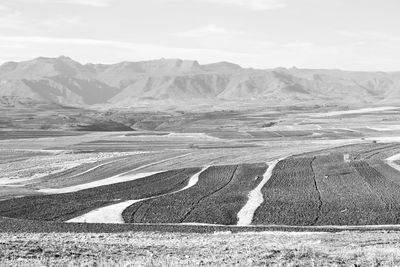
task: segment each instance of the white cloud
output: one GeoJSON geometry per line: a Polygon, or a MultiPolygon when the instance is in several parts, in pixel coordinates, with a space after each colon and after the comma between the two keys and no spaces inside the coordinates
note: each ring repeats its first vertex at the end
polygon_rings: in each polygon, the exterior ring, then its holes
{"type": "Polygon", "coordinates": [[[100,40],[96,39],[76,38],[55,38],[51,37],[29,36],[0,36],[0,41],[8,42],[27,43],[31,43],[54,44],[58,44],[81,45],[90,45],[109,46],[121,48],[126,48],[131,46],[131,43],[127,42],[116,41],[100,40]]]}
{"type": "Polygon", "coordinates": [[[64,27],[76,27],[80,26],[84,24],[81,20],[81,18],[76,16],[69,17],[63,16],[59,16],[47,17],[43,19],[31,18],[23,15],[21,12],[13,11],[0,17],[0,29],[11,31],[16,32],[14,31],[18,31],[18,34],[30,33],[33,34],[39,34],[50,30],[55,30],[64,29],[64,27]]]}
{"type": "Polygon", "coordinates": [[[368,31],[355,32],[344,30],[337,30],[336,33],[343,36],[352,38],[363,39],[367,39],[375,41],[380,41],[395,42],[400,41],[400,36],[384,32],[368,31]]]}
{"type": "Polygon", "coordinates": [[[213,24],[209,24],[209,25],[189,30],[176,33],[174,35],[181,37],[199,38],[206,37],[212,35],[236,35],[243,34],[243,32],[237,31],[232,31],[222,27],[219,27],[213,24]]]}
{"type": "Polygon", "coordinates": [[[96,7],[106,7],[110,5],[114,0],[15,0],[18,1],[28,3],[39,3],[37,4],[44,3],[58,3],[67,4],[78,5],[96,7]]]}
{"type": "Polygon", "coordinates": [[[198,59],[210,62],[221,60],[225,60],[236,61],[237,58],[255,57],[257,54],[232,52],[217,49],[197,48],[176,47],[147,43],[140,43],[112,40],[93,39],[81,38],[59,38],[31,36],[0,36],[0,43],[9,47],[18,46],[23,43],[27,47],[20,50],[13,49],[9,51],[13,53],[4,53],[0,55],[0,61],[27,59],[40,56],[56,56],[62,54],[88,62],[101,62],[108,63],[117,61],[134,60],[148,60],[154,58],[170,57],[173,58],[198,59]],[[18,56],[11,57],[13,54],[18,56]]]}
{"type": "Polygon", "coordinates": [[[241,7],[248,8],[254,10],[267,10],[284,8],[288,5],[282,0],[201,0],[199,1],[209,2],[228,5],[233,5],[241,7]]]}
{"type": "Polygon", "coordinates": [[[3,5],[0,4],[0,11],[8,10],[7,9],[7,7],[3,5]]]}
{"type": "Polygon", "coordinates": [[[68,26],[78,26],[83,25],[81,18],[76,16],[72,17],[68,17],[60,16],[61,17],[54,18],[50,18],[39,21],[37,23],[40,28],[51,29],[60,29],[61,27],[68,26]]]}
{"type": "MultiPolygon", "coordinates": [[[[232,6],[254,10],[258,11],[267,10],[279,9],[287,7],[287,5],[286,0],[190,0],[193,2],[199,2],[217,4],[229,6],[232,6]]],[[[158,0],[166,2],[170,1],[189,1],[187,0],[158,0]]]]}
{"type": "Polygon", "coordinates": [[[75,4],[82,5],[98,7],[106,7],[110,5],[113,0],[56,0],[59,2],[75,4]]]}
{"type": "Polygon", "coordinates": [[[244,67],[267,68],[281,66],[289,67],[294,66],[312,68],[335,68],[359,70],[397,70],[400,63],[398,55],[398,46],[394,43],[391,47],[381,46],[360,46],[356,44],[336,45],[332,46],[298,41],[285,43],[277,42],[247,40],[246,38],[238,38],[234,48],[231,42],[218,47],[214,46],[200,48],[177,46],[169,46],[150,43],[142,43],[114,40],[79,38],[62,38],[30,36],[8,36],[0,35],[0,47],[3,51],[0,55],[0,62],[11,60],[15,61],[31,59],[40,56],[55,57],[64,54],[82,62],[94,62],[111,63],[129,60],[133,61],[154,59],[165,57],[172,58],[195,59],[203,63],[208,63],[220,61],[228,61],[238,63],[244,67]]]}
{"type": "Polygon", "coordinates": [[[18,12],[14,12],[1,16],[0,17],[0,29],[6,29],[15,30],[24,29],[26,25],[23,18],[22,14],[18,12]]]}

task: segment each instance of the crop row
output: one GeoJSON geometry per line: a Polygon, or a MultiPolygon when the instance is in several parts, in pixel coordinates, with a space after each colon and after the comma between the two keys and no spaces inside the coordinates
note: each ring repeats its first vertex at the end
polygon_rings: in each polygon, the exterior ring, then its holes
{"type": "Polygon", "coordinates": [[[191,176],[200,170],[198,168],[184,169],[169,171],[152,175],[148,177],[126,182],[93,188],[71,193],[52,195],[30,196],[2,201],[0,201],[0,216],[25,219],[55,221],[64,221],[79,216],[97,208],[127,200],[140,199],[169,193],[180,189],[186,186],[191,176]]]}
{"type": "Polygon", "coordinates": [[[290,158],[278,162],[274,169],[271,177],[262,189],[264,201],[256,211],[254,215],[253,224],[273,224],[296,225],[313,225],[318,218],[320,202],[318,190],[315,185],[315,176],[311,165],[314,158],[290,158]]]}
{"type": "Polygon", "coordinates": [[[374,196],[376,196],[378,203],[378,201],[383,204],[383,208],[378,209],[378,216],[376,216],[375,220],[371,220],[371,216],[369,219],[370,224],[400,224],[400,186],[385,177],[365,161],[361,161],[359,162],[354,162],[353,165],[357,172],[362,176],[369,187],[374,196]]]}
{"type": "MultiPolygon", "coordinates": [[[[326,155],[320,155],[315,157],[289,158],[278,163],[273,171],[273,175],[262,190],[264,198],[264,202],[256,211],[253,224],[304,225],[360,225],[383,224],[400,224],[400,184],[387,177],[374,166],[363,160],[348,162],[344,162],[342,153],[334,153],[326,155]]],[[[396,179],[400,181],[398,173],[396,179]]],[[[390,171],[385,167],[387,174],[390,171]]],[[[390,174],[395,176],[394,171],[390,174]]]]}
{"type": "Polygon", "coordinates": [[[141,222],[170,223],[179,223],[184,221],[202,200],[225,187],[231,180],[237,166],[233,165],[234,166],[211,166],[200,174],[198,183],[194,186],[184,191],[171,195],[165,196],[152,200],[137,203],[129,207],[123,213],[123,217],[126,222],[141,222]]]}
{"type": "Polygon", "coordinates": [[[320,216],[316,224],[323,225],[359,225],[370,224],[376,221],[384,207],[380,201],[373,192],[371,187],[353,166],[355,163],[344,162],[342,155],[334,154],[317,157],[313,164],[316,175],[317,185],[321,194],[321,198],[322,204],[320,212],[320,216]]]}
{"type": "Polygon", "coordinates": [[[145,223],[186,223],[190,222],[197,223],[222,224],[229,225],[236,224],[237,220],[237,214],[241,208],[245,205],[248,199],[248,193],[259,184],[266,169],[266,164],[242,164],[244,165],[213,166],[202,172],[196,185],[184,191],[174,194],[134,204],[124,211],[123,216],[126,222],[145,223]]]}

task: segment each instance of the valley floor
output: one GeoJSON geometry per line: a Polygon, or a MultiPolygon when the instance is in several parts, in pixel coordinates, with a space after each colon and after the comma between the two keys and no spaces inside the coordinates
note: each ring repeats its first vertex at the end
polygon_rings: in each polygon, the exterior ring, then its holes
{"type": "Polygon", "coordinates": [[[179,233],[153,233],[129,232],[108,234],[98,233],[94,234],[60,233],[42,233],[38,234],[28,233],[0,233],[0,266],[7,266],[180,266],[400,266],[400,232],[376,232],[300,233],[278,232],[241,233],[219,232],[207,234],[179,233]]]}

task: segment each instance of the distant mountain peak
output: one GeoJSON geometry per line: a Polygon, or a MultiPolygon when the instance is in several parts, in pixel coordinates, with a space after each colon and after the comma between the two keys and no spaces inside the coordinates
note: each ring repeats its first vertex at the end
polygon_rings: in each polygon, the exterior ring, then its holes
{"type": "Polygon", "coordinates": [[[295,105],[299,103],[322,104],[380,103],[394,101],[400,97],[400,73],[366,72],[357,72],[334,70],[320,70],[293,68],[256,69],[244,68],[237,64],[225,61],[203,65],[195,60],[168,58],[134,62],[128,61],[112,64],[82,64],[66,56],[60,56],[55,58],[41,57],[26,61],[5,63],[0,66],[0,96],[9,99],[29,98],[35,101],[68,105],[83,105],[104,104],[116,107],[130,107],[153,101],[168,101],[172,103],[183,100],[186,104],[192,101],[241,101],[264,101],[271,105],[295,105]]]}

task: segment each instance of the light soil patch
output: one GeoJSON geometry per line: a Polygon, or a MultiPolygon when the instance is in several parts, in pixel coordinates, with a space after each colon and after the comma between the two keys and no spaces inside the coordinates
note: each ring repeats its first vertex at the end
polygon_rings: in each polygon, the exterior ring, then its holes
{"type": "Polygon", "coordinates": [[[70,169],[81,165],[114,158],[117,157],[141,154],[146,152],[109,152],[72,154],[68,151],[58,151],[60,152],[50,155],[45,155],[28,158],[26,159],[8,163],[0,164],[0,168],[2,171],[0,178],[0,185],[14,184],[29,181],[70,169]]]}
{"type": "Polygon", "coordinates": [[[150,166],[165,162],[169,160],[180,158],[189,155],[190,153],[182,155],[175,157],[169,158],[159,161],[144,165],[134,169],[108,178],[83,184],[68,187],[60,188],[51,188],[39,189],[38,192],[50,194],[54,194],[67,193],[76,192],[81,190],[93,188],[101,186],[130,181],[134,180],[148,176],[158,173],[159,172],[153,172],[135,173],[136,171],[141,170],[150,166]]]}
{"type": "Polygon", "coordinates": [[[120,224],[124,223],[122,216],[122,212],[127,208],[135,203],[149,199],[150,198],[145,198],[147,199],[142,199],[125,201],[120,203],[111,205],[97,209],[78,217],[71,219],[65,222],[76,223],[113,223],[120,224]]]}
{"type": "Polygon", "coordinates": [[[149,176],[158,173],[156,172],[150,172],[148,173],[142,173],[134,174],[127,176],[123,176],[119,175],[104,179],[88,183],[62,188],[50,188],[42,189],[36,190],[41,193],[54,194],[68,193],[80,191],[86,189],[88,189],[112,184],[124,182],[131,181],[149,176]]]}
{"type": "Polygon", "coordinates": [[[378,137],[371,137],[365,138],[365,140],[372,141],[380,142],[381,143],[385,143],[400,142],[400,136],[382,136],[378,137]]]}
{"type": "Polygon", "coordinates": [[[342,115],[353,114],[361,114],[366,113],[383,111],[399,109],[399,107],[378,107],[374,108],[366,108],[353,110],[337,111],[328,112],[324,113],[312,114],[311,117],[326,117],[342,115]]]}
{"type": "Polygon", "coordinates": [[[274,160],[276,161],[269,162],[267,163],[268,167],[268,168],[263,176],[263,179],[257,187],[249,193],[248,200],[244,207],[239,211],[237,215],[238,219],[237,225],[245,226],[246,225],[250,225],[252,222],[254,214],[257,209],[263,202],[264,201],[262,192],[261,191],[264,186],[270,178],[273,170],[276,165],[280,160],[274,160]]]}
{"type": "Polygon", "coordinates": [[[367,126],[366,128],[377,131],[393,131],[400,130],[400,125],[382,125],[382,127],[375,127],[367,126]]]}
{"type": "Polygon", "coordinates": [[[311,136],[312,137],[318,136],[322,136],[324,134],[321,133],[313,132],[311,136]]]}
{"type": "MultiPolygon", "coordinates": [[[[130,170],[121,174],[117,175],[120,176],[128,176],[137,171],[145,169],[149,167],[157,165],[170,161],[178,159],[191,155],[193,153],[187,153],[185,154],[169,158],[154,162],[144,165],[141,166],[132,170],[130,170]]],[[[162,171],[157,171],[160,172],[162,171]]]]}
{"type": "Polygon", "coordinates": [[[66,222],[77,223],[113,223],[120,224],[125,223],[122,214],[124,210],[135,203],[168,195],[175,194],[182,191],[187,189],[193,186],[198,182],[200,174],[210,166],[207,166],[197,173],[192,176],[189,181],[187,185],[183,188],[174,192],[168,194],[164,194],[152,197],[142,199],[134,200],[130,200],[115,204],[100,208],[94,210],[90,212],[75,218],[69,220],[66,222]]]}
{"type": "Polygon", "coordinates": [[[388,165],[393,168],[400,172],[400,166],[397,164],[395,162],[400,159],[400,154],[395,154],[397,155],[394,155],[390,157],[385,160],[388,165]]]}
{"type": "Polygon", "coordinates": [[[169,137],[184,138],[188,138],[198,140],[198,139],[215,140],[222,140],[216,137],[210,136],[204,133],[170,133],[167,135],[165,135],[165,137],[169,137]]]}

